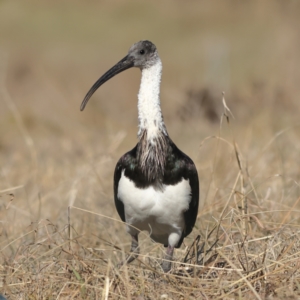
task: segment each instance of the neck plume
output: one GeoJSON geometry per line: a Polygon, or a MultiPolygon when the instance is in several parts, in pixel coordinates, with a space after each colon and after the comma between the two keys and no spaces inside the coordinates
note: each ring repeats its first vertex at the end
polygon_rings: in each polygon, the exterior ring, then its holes
{"type": "Polygon", "coordinates": [[[158,182],[161,181],[164,171],[166,161],[168,145],[168,136],[161,111],[160,102],[160,86],[162,70],[162,65],[160,59],[158,58],[156,63],[148,68],[142,69],[142,75],[141,84],[138,96],[138,109],[139,127],[138,136],[139,140],[138,147],[138,156],[139,164],[145,175],[149,181],[154,181],[158,182]]]}

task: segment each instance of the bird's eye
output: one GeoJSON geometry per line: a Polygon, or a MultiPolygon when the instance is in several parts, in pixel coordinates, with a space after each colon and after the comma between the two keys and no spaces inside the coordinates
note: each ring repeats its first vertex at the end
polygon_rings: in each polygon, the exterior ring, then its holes
{"type": "Polygon", "coordinates": [[[140,50],[140,54],[142,54],[142,55],[146,52],[143,50],[144,49],[140,50]]]}

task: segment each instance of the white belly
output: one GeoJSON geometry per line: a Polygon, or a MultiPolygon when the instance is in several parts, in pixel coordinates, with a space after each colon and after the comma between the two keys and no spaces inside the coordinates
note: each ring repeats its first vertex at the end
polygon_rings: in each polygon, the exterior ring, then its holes
{"type": "Polygon", "coordinates": [[[183,213],[188,209],[191,198],[191,188],[188,180],[183,179],[175,185],[164,185],[162,190],[155,189],[151,186],[145,189],[137,188],[133,182],[124,175],[124,171],[123,169],[118,188],[118,198],[123,202],[125,210],[125,218],[127,225],[128,223],[127,230],[130,234],[135,234],[139,231],[146,230],[150,232],[151,238],[156,241],[165,245],[176,246],[181,237],[185,225],[183,213]]]}

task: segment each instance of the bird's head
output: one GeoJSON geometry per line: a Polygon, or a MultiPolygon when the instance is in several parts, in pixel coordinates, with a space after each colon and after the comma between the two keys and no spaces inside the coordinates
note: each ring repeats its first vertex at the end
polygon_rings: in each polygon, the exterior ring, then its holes
{"type": "Polygon", "coordinates": [[[129,50],[127,55],[110,69],[103,75],[98,79],[88,92],[85,97],[81,105],[80,110],[83,111],[88,101],[97,89],[107,81],[113,77],[121,72],[133,67],[137,67],[142,70],[150,67],[154,65],[159,59],[158,53],[155,45],[151,42],[147,40],[142,40],[132,45],[129,50]]]}

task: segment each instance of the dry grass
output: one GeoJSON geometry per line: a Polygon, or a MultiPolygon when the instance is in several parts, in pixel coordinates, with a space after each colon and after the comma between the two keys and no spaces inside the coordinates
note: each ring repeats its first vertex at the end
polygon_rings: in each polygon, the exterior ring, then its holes
{"type": "Polygon", "coordinates": [[[300,258],[299,235],[300,189],[300,128],[299,115],[300,79],[299,6],[296,1],[254,1],[244,4],[234,1],[201,3],[197,1],[142,4],[138,1],[100,3],[91,1],[89,5],[74,0],[71,10],[69,1],[31,2],[2,1],[0,5],[0,292],[10,299],[254,299],[299,299],[299,266],[300,258]],[[113,206],[112,183],[114,167],[119,157],[136,143],[136,95],[140,76],[137,70],[122,74],[106,85],[96,94],[84,113],[79,113],[79,106],[86,91],[99,76],[122,56],[131,43],[147,37],[157,44],[164,66],[162,93],[162,106],[168,131],[175,143],[196,162],[201,183],[201,200],[196,226],[181,248],[177,250],[171,274],[163,274],[160,265],[164,249],[151,241],[146,232],[141,233],[141,254],[135,262],[120,269],[114,268],[130,248],[130,239],[113,206]],[[226,90],[226,103],[220,93],[226,90]]]}

